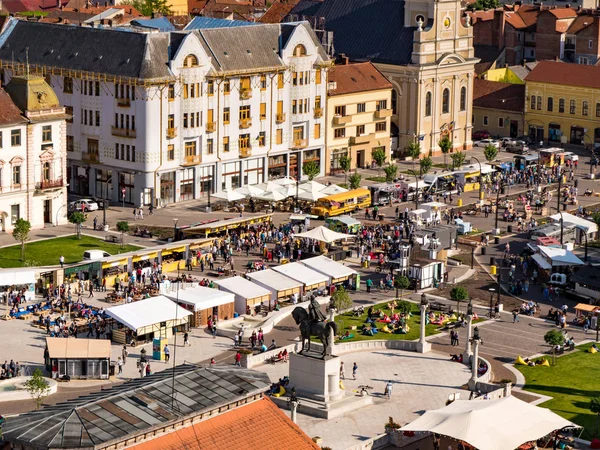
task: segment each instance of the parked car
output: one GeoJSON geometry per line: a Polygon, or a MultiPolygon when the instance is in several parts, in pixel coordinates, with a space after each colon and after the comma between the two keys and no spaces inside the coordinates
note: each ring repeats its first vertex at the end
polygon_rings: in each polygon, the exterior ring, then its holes
{"type": "Polygon", "coordinates": [[[88,211],[95,211],[99,209],[99,207],[97,203],[90,199],[82,199],[70,203],[69,206],[70,210],[75,211],[87,212],[88,211]]]}
{"type": "Polygon", "coordinates": [[[489,132],[484,130],[480,130],[473,133],[472,138],[474,140],[480,140],[489,138],[490,136],[489,132]]]}
{"type": "Polygon", "coordinates": [[[500,142],[503,147],[506,147],[510,145],[516,145],[517,142],[516,139],[508,137],[504,137],[499,140],[500,142]]]}
{"type": "Polygon", "coordinates": [[[539,145],[539,142],[535,142],[531,137],[527,136],[520,136],[516,138],[517,142],[517,145],[519,142],[523,142],[526,145],[539,145]]]}
{"type": "Polygon", "coordinates": [[[95,197],[91,200],[97,204],[99,209],[102,210],[104,209],[104,204],[106,200],[106,204],[107,210],[110,205],[109,206],[109,201],[101,198],[100,198],[95,197]]]}
{"type": "Polygon", "coordinates": [[[521,155],[526,154],[529,150],[529,148],[525,145],[513,145],[505,148],[505,152],[512,153],[521,155]]]}
{"type": "Polygon", "coordinates": [[[577,155],[572,152],[565,152],[564,155],[564,160],[574,162],[579,160],[579,159],[578,155],[577,155]]]}
{"type": "Polygon", "coordinates": [[[500,142],[494,139],[489,138],[485,138],[475,142],[474,145],[476,147],[487,147],[488,145],[492,145],[499,149],[500,145],[500,142]]]}

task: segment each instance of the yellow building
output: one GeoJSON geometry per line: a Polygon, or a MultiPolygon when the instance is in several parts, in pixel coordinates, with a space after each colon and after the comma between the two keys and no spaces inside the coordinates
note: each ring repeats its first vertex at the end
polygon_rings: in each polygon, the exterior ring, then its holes
{"type": "Polygon", "coordinates": [[[326,157],[325,170],[328,175],[341,171],[339,160],[343,154],[351,157],[351,169],[369,167],[372,163],[372,153],[375,148],[383,147],[390,161],[390,128],[392,84],[369,62],[337,65],[329,71],[326,119],[327,128],[326,157]]]}
{"type": "Polygon", "coordinates": [[[484,80],[476,78],[474,82],[473,99],[473,129],[474,141],[484,131],[495,137],[509,137],[516,138],[523,135],[524,131],[523,115],[525,86],[521,84],[511,84],[500,82],[484,80]]]}
{"type": "Polygon", "coordinates": [[[589,146],[600,143],[600,67],[551,61],[541,61],[526,78],[525,123],[529,136],[537,142],[544,140],[550,144],[563,143],[579,144],[589,146]]]}

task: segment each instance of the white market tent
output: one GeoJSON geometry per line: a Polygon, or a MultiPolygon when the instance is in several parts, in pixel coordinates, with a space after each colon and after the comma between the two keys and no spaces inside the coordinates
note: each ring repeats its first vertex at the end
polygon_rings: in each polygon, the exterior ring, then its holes
{"type": "MultiPolygon", "coordinates": [[[[593,222],[566,212],[562,213],[562,217],[565,225],[573,225],[577,228],[581,229],[587,234],[597,233],[598,229],[597,225],[593,222]]],[[[549,217],[556,222],[560,223],[561,218],[561,214],[558,213],[549,217]]]]}
{"type": "Polygon", "coordinates": [[[532,258],[539,267],[544,270],[550,270],[552,269],[552,265],[546,261],[542,255],[538,254],[533,254],[532,258]]]}
{"type": "Polygon", "coordinates": [[[323,274],[313,270],[304,265],[303,265],[298,262],[281,265],[273,268],[273,270],[302,283],[304,286],[305,291],[310,291],[314,289],[322,289],[326,287],[329,278],[323,274]]]}
{"type": "Polygon", "coordinates": [[[329,278],[329,284],[334,284],[342,282],[357,274],[356,271],[325,256],[319,256],[311,258],[299,261],[300,263],[315,271],[319,272],[325,275],[329,278]]]}
{"type": "Polygon", "coordinates": [[[204,325],[213,314],[213,308],[217,308],[217,315],[220,320],[233,318],[235,297],[234,294],[207,287],[197,286],[192,288],[180,289],[178,293],[173,289],[166,295],[171,301],[176,301],[185,308],[194,312],[194,316],[192,322],[192,326],[199,326],[204,325]]]}
{"type": "Polygon", "coordinates": [[[111,317],[128,328],[136,332],[139,336],[161,330],[160,324],[164,322],[166,326],[161,328],[169,330],[173,327],[187,323],[189,317],[192,313],[177,305],[167,297],[161,295],[143,300],[113,307],[107,309],[106,313],[111,317]]]}
{"type": "MultiPolygon", "coordinates": [[[[0,287],[21,286],[27,285],[30,288],[25,291],[25,296],[28,302],[29,301],[33,300],[35,296],[34,285],[36,281],[36,274],[35,270],[28,270],[21,268],[17,269],[4,269],[0,270],[0,287]]],[[[1,292],[4,289],[0,289],[1,292]]]]}
{"type": "Polygon", "coordinates": [[[534,441],[562,428],[576,425],[561,417],[548,409],[535,406],[520,400],[513,396],[492,400],[458,400],[443,408],[426,412],[421,416],[401,429],[401,431],[430,432],[451,437],[455,439],[464,441],[480,450],[497,450],[514,449],[527,442],[534,441]]]}
{"type": "Polygon", "coordinates": [[[562,248],[545,246],[538,246],[541,255],[551,262],[551,266],[565,266],[580,265],[584,265],[584,262],[579,259],[574,253],[568,250],[562,248]]]}
{"type": "Polygon", "coordinates": [[[339,233],[329,229],[323,226],[320,226],[313,229],[303,233],[294,234],[294,238],[299,238],[301,237],[314,239],[321,242],[330,243],[343,239],[351,238],[355,237],[352,235],[343,233],[339,233]]]}
{"type": "Polygon", "coordinates": [[[220,279],[216,281],[221,291],[228,292],[234,295],[235,299],[235,311],[239,314],[246,314],[247,310],[247,306],[251,308],[264,302],[265,306],[269,303],[271,296],[271,291],[240,276],[236,276],[230,278],[220,279]]]}
{"type": "Polygon", "coordinates": [[[253,282],[267,289],[271,292],[271,303],[278,299],[291,297],[295,293],[299,295],[302,290],[302,283],[288,277],[271,269],[267,270],[259,271],[246,274],[247,277],[253,282]]]}

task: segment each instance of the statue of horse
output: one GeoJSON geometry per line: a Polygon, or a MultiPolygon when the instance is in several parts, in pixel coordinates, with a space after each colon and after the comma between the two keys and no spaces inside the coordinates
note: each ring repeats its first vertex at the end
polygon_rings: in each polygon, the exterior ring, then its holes
{"type": "Polygon", "coordinates": [[[299,353],[310,351],[311,336],[315,336],[319,338],[323,345],[323,351],[322,356],[325,357],[327,349],[330,345],[330,330],[333,330],[334,336],[337,334],[337,326],[335,322],[326,322],[311,320],[306,310],[302,307],[298,306],[293,310],[292,315],[301,332],[302,342],[302,348],[299,353]]]}

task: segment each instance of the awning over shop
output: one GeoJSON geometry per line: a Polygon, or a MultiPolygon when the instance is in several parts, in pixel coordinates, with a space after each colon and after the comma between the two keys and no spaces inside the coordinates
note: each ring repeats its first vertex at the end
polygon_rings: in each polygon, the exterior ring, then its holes
{"type": "Polygon", "coordinates": [[[180,289],[178,293],[172,291],[165,296],[174,301],[193,306],[195,311],[203,310],[230,303],[234,303],[235,299],[234,294],[202,286],[198,286],[193,288],[180,289]]]}
{"type": "Polygon", "coordinates": [[[277,266],[272,269],[282,274],[303,284],[307,287],[327,283],[329,278],[323,274],[311,269],[308,267],[297,262],[277,266]]]}
{"type": "Polygon", "coordinates": [[[581,229],[587,234],[594,233],[598,231],[597,225],[593,222],[571,214],[566,212],[561,214],[557,213],[549,217],[560,224],[561,216],[564,222],[564,225],[573,225],[577,228],[581,229]]]}
{"type": "Polygon", "coordinates": [[[568,250],[561,248],[541,246],[541,244],[538,248],[541,255],[545,256],[545,258],[551,260],[551,266],[565,266],[584,265],[584,262],[579,259],[574,253],[568,250]]]}
{"type": "Polygon", "coordinates": [[[2,269],[0,272],[0,286],[23,285],[31,284],[35,283],[35,270],[13,269],[2,269]]]}
{"type": "Polygon", "coordinates": [[[545,260],[540,254],[536,254],[532,256],[533,259],[540,268],[544,270],[551,270],[552,266],[552,265],[545,260]]]}
{"type": "Polygon", "coordinates": [[[107,262],[102,263],[102,269],[107,269],[113,267],[119,267],[124,266],[128,264],[128,260],[126,259],[121,259],[123,260],[107,262]]]}
{"type": "Polygon", "coordinates": [[[140,261],[153,259],[157,257],[158,255],[158,253],[157,252],[153,252],[148,254],[142,255],[137,255],[133,256],[132,261],[132,262],[136,262],[140,261]]]}
{"type": "Polygon", "coordinates": [[[141,328],[173,320],[180,320],[192,314],[178,305],[165,296],[158,296],[135,302],[109,308],[105,311],[109,316],[131,329],[135,331],[141,328]]]}
{"type": "Polygon", "coordinates": [[[254,283],[240,276],[229,278],[219,279],[216,283],[221,289],[247,299],[252,299],[270,295],[272,293],[265,288],[254,283]]]}
{"type": "Polygon", "coordinates": [[[300,261],[300,263],[310,268],[327,276],[332,280],[342,279],[347,278],[356,274],[356,271],[344,265],[324,256],[315,257],[300,261]]]}
{"type": "Polygon", "coordinates": [[[246,275],[252,280],[258,282],[264,286],[273,290],[274,291],[285,291],[302,287],[302,283],[301,283],[271,269],[249,273],[246,275]]]}
{"type": "Polygon", "coordinates": [[[185,252],[185,246],[181,247],[178,247],[174,248],[166,249],[162,251],[162,256],[166,256],[170,255],[174,253],[181,253],[185,252]]]}
{"type": "Polygon", "coordinates": [[[65,359],[79,359],[102,358],[110,358],[111,350],[111,341],[106,339],[74,339],[54,338],[46,337],[46,343],[50,358],[65,359]]]}

